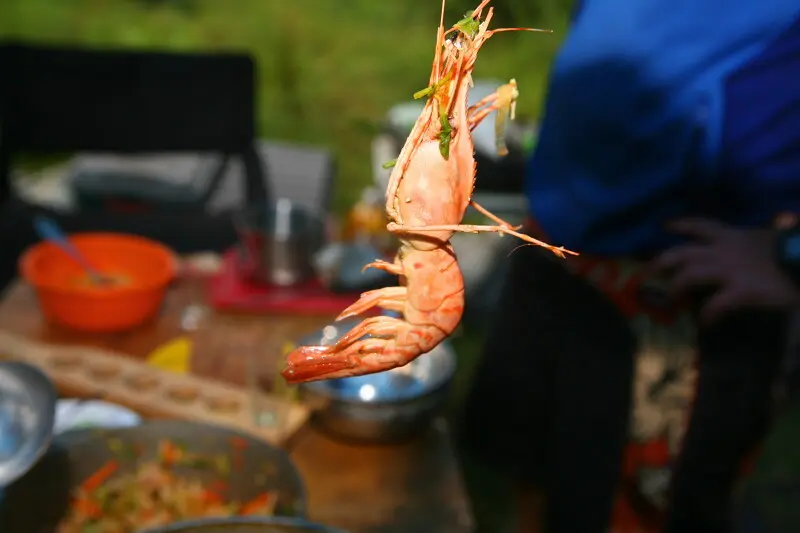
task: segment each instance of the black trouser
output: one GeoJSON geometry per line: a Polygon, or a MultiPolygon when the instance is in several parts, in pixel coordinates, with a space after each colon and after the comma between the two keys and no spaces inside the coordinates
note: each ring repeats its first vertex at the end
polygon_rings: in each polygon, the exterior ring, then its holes
{"type": "Polygon", "coordinates": [[[546,257],[533,247],[521,247],[510,256],[509,272],[465,408],[463,432],[466,447],[507,469],[520,482],[542,487],[547,493],[550,531],[578,533],[602,533],[609,519],[614,490],[620,474],[622,452],[626,439],[630,407],[635,341],[626,322],[613,306],[592,287],[567,275],[559,261],[546,257]]]}
{"type": "MultiPolygon", "coordinates": [[[[562,264],[530,246],[512,253],[509,274],[466,405],[462,430],[466,446],[514,475],[519,482],[541,487],[548,498],[548,530],[552,533],[599,533],[608,525],[627,435],[636,342],[624,318],[595,288],[567,273],[562,264]]],[[[699,390],[683,454],[677,467],[673,508],[669,520],[669,533],[692,531],[724,531],[730,485],[746,449],[764,432],[770,386],[782,348],[781,320],[763,315],[736,318],[700,334],[701,360],[699,390]]]]}
{"type": "Polygon", "coordinates": [[[765,313],[747,313],[733,317],[713,327],[701,329],[698,340],[699,354],[699,383],[689,424],[681,453],[675,469],[672,487],[672,503],[664,533],[681,533],[689,531],[713,533],[730,531],[730,499],[732,486],[740,472],[743,459],[766,433],[772,402],[771,390],[777,376],[785,349],[786,329],[785,316],[765,313]]]}

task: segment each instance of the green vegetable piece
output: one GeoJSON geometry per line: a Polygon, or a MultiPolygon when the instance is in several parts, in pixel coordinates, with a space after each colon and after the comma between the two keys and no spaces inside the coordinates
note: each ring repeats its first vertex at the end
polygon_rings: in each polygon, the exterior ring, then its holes
{"type": "Polygon", "coordinates": [[[230,472],[230,463],[227,456],[221,455],[216,458],[216,464],[217,470],[220,475],[228,475],[230,472]]]}
{"type": "Polygon", "coordinates": [[[132,446],[128,446],[121,449],[118,454],[122,459],[134,461],[133,460],[137,459],[137,454],[135,448],[132,446]]]}
{"type": "Polygon", "coordinates": [[[102,528],[101,530],[100,524],[93,522],[85,524],[81,528],[81,533],[102,533],[102,528]]]}
{"type": "Polygon", "coordinates": [[[426,88],[418,91],[413,94],[413,97],[415,100],[430,96],[433,94],[434,90],[434,86],[430,86],[426,88]]]}
{"type": "Polygon", "coordinates": [[[446,76],[434,84],[424,89],[418,91],[413,94],[414,99],[419,99],[425,97],[434,96],[435,94],[444,84],[449,82],[451,75],[449,72],[446,76]]]}
{"type": "Polygon", "coordinates": [[[449,160],[449,148],[451,140],[451,136],[450,132],[446,132],[442,131],[438,136],[440,153],[445,160],[449,160]]]}
{"type": "Polygon", "coordinates": [[[193,458],[188,458],[183,461],[184,465],[192,468],[205,469],[212,469],[215,467],[215,463],[211,459],[200,457],[191,457],[193,458]]]}
{"type": "Polygon", "coordinates": [[[480,23],[473,17],[474,11],[469,11],[465,13],[464,18],[455,24],[455,27],[460,31],[466,35],[471,38],[475,36],[478,32],[480,27],[480,23]]]}
{"type": "Polygon", "coordinates": [[[440,153],[445,160],[449,160],[449,153],[450,143],[452,139],[452,129],[449,122],[446,108],[441,104],[439,112],[441,126],[441,130],[438,136],[440,153]]]}

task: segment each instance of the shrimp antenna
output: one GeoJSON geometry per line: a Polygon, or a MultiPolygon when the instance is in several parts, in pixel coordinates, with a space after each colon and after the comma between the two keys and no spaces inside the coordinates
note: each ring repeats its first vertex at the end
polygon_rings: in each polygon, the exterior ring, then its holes
{"type": "Polygon", "coordinates": [[[442,51],[444,40],[444,21],[446,0],[442,0],[440,18],[440,24],[438,28],[436,46],[434,60],[434,66],[432,70],[429,85],[432,86],[436,84],[439,80],[439,76],[441,71],[441,65],[442,51]]]}
{"type": "Polygon", "coordinates": [[[483,8],[486,7],[491,0],[482,0],[482,1],[479,5],[473,12],[472,17],[474,18],[479,17],[481,13],[483,8]]]}
{"type": "Polygon", "coordinates": [[[553,30],[544,29],[528,28],[498,28],[490,31],[489,33],[495,33],[517,31],[523,31],[532,32],[547,33],[552,34],[553,30]]]}

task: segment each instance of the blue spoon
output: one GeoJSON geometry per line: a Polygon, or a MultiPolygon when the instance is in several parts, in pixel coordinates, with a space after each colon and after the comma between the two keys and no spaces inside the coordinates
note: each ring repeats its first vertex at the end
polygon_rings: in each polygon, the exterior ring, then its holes
{"type": "Polygon", "coordinates": [[[67,254],[81,266],[87,273],[95,284],[104,284],[113,283],[113,279],[103,274],[93,267],[80,251],[74,246],[56,223],[49,218],[38,214],[34,219],[34,228],[39,237],[54,244],[67,254]]]}

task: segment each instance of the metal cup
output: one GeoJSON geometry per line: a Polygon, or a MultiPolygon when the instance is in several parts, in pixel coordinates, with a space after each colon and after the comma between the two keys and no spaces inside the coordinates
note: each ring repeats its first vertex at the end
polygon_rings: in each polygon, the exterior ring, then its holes
{"type": "Polygon", "coordinates": [[[241,256],[246,275],[257,282],[280,286],[292,286],[307,280],[314,275],[312,258],[314,254],[323,244],[324,226],[321,220],[308,210],[287,199],[279,199],[274,204],[263,206],[253,206],[238,214],[235,219],[239,236],[241,256]]]}

